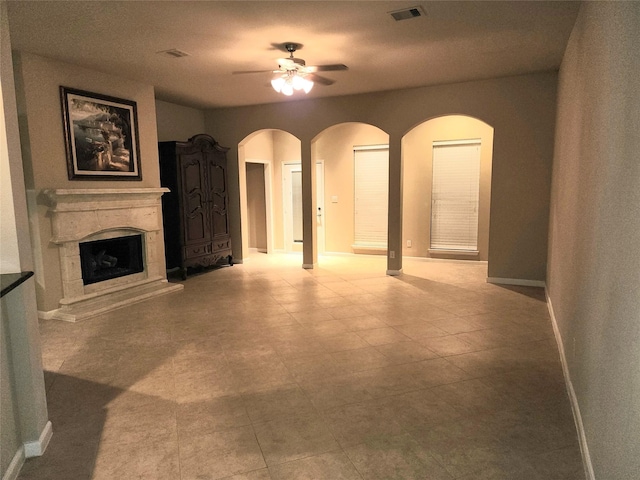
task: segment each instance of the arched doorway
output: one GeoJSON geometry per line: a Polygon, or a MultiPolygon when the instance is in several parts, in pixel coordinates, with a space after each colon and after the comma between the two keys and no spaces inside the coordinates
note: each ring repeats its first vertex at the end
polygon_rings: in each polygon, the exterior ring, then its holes
{"type": "Polygon", "coordinates": [[[403,137],[402,144],[403,166],[403,256],[488,261],[492,158],[493,154],[493,128],[479,119],[462,115],[449,115],[428,120],[416,126],[403,137]]]}
{"type": "Polygon", "coordinates": [[[280,130],[267,129],[254,132],[243,139],[238,146],[238,163],[242,246],[243,256],[248,257],[250,251],[258,251],[266,253],[277,251],[285,251],[284,240],[283,189],[283,165],[290,163],[300,163],[301,141],[291,134],[280,130]]]}
{"type": "MultiPolygon", "coordinates": [[[[368,152],[388,150],[389,135],[379,128],[369,124],[351,122],[334,125],[324,130],[316,136],[312,142],[312,160],[316,165],[323,164],[324,172],[324,206],[322,211],[325,239],[318,238],[318,245],[324,244],[324,253],[349,253],[386,254],[386,238],[384,238],[385,245],[366,245],[364,241],[359,245],[357,241],[357,204],[356,193],[358,185],[357,180],[355,151],[368,152]]],[[[379,219],[384,221],[383,229],[386,234],[386,214],[379,219]]],[[[384,185],[388,186],[388,174],[384,173],[384,185]]],[[[388,165],[388,152],[385,159],[388,165]]]]}

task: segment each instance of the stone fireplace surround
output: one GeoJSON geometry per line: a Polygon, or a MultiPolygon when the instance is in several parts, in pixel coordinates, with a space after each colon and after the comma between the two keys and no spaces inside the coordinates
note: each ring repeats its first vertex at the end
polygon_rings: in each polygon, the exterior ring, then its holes
{"type": "Polygon", "coordinates": [[[167,283],[163,244],[161,195],[169,190],[165,188],[124,188],[120,189],[52,189],[41,192],[47,197],[52,226],[52,243],[58,245],[63,296],[60,300],[58,309],[48,312],[39,312],[41,318],[51,318],[74,322],[88,318],[156,296],[182,290],[184,285],[167,283]],[[84,285],[81,271],[79,243],[83,242],[143,234],[143,272],[96,283],[84,285]]]}

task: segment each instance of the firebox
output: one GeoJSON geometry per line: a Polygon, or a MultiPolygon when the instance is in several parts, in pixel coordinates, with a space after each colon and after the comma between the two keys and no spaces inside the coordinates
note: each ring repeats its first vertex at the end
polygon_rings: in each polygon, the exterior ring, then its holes
{"type": "Polygon", "coordinates": [[[87,285],[144,271],[142,248],[142,235],[130,235],[116,238],[79,243],[81,267],[83,283],[87,285]]]}

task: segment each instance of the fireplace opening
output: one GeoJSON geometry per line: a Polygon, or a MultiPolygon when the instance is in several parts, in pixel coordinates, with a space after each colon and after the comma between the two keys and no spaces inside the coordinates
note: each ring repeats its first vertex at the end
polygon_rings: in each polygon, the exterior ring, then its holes
{"type": "Polygon", "coordinates": [[[79,244],[83,284],[87,285],[140,272],[144,270],[142,250],[142,235],[133,235],[110,239],[85,242],[79,244]]]}

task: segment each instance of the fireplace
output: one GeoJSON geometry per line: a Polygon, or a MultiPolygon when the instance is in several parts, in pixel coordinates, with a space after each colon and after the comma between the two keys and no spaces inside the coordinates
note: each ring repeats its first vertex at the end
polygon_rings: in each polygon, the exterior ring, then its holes
{"type": "Polygon", "coordinates": [[[58,301],[59,309],[39,312],[40,318],[78,321],[150,298],[183,289],[183,285],[167,283],[162,228],[161,195],[168,190],[164,188],[132,188],[104,189],[60,189],[43,191],[44,197],[48,199],[48,213],[51,219],[51,242],[58,247],[62,298],[58,301]]]}
{"type": "Polygon", "coordinates": [[[86,285],[121,277],[144,271],[141,235],[131,235],[117,238],[79,243],[79,247],[83,284],[86,285]]]}

